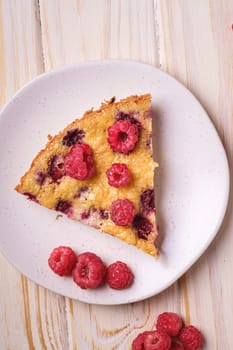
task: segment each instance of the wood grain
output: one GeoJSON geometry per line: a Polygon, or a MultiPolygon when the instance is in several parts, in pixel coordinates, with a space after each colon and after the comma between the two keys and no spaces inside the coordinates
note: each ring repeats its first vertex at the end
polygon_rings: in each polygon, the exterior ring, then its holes
{"type": "MultiPolygon", "coordinates": [[[[53,294],[36,285],[20,275],[18,271],[8,263],[4,257],[0,256],[0,286],[1,292],[0,315],[0,347],[2,350],[53,349],[68,349],[67,340],[67,336],[66,319],[64,309],[65,303],[63,298],[53,294]]],[[[0,60],[0,102],[2,106],[13,94],[18,89],[28,81],[37,75],[43,72],[43,59],[42,54],[40,21],[37,2],[24,0],[23,1],[12,0],[8,1],[0,1],[0,41],[1,45],[0,60]]],[[[16,236],[16,245],[19,238],[16,236]]]]}
{"type": "Polygon", "coordinates": [[[137,0],[133,1],[126,0],[114,1],[103,0],[91,1],[79,1],[69,0],[69,7],[65,0],[61,1],[53,0],[48,1],[40,0],[40,7],[43,49],[44,51],[45,69],[57,68],[66,64],[75,63],[80,61],[97,59],[116,58],[133,59],[154,64],[158,64],[158,54],[156,38],[154,15],[154,2],[137,0]],[[145,40],[146,35],[151,40],[145,40]]]}
{"type": "MultiPolygon", "coordinates": [[[[230,168],[232,169],[233,152],[232,145],[233,136],[232,127],[233,117],[232,113],[233,107],[233,91],[232,87],[233,79],[233,34],[232,29],[233,5],[232,1],[201,1],[175,1],[171,2],[159,1],[159,8],[161,51],[161,67],[183,83],[190,89],[203,105],[217,129],[227,151],[230,168]]],[[[231,251],[233,240],[231,233],[233,228],[232,209],[232,191],[231,191],[227,214],[216,239],[204,255],[187,274],[186,281],[187,295],[190,311],[190,322],[201,325],[207,339],[206,349],[222,349],[224,340],[224,349],[231,349],[230,343],[232,336],[226,324],[226,319],[231,319],[233,315],[233,305],[230,296],[232,288],[228,286],[226,281],[230,281],[233,262],[231,251]]]]}
{"type": "MultiPolygon", "coordinates": [[[[233,59],[233,33],[232,29],[233,9],[233,0],[153,0],[37,0],[0,0],[0,102],[1,106],[26,82],[40,73],[69,64],[91,59],[132,59],[152,64],[169,73],[189,88],[200,101],[208,113],[222,139],[227,152],[231,170],[233,159],[233,59]]],[[[162,293],[144,301],[127,305],[115,306],[90,305],[62,297],[36,285],[18,272],[4,257],[0,255],[0,350],[50,349],[55,350],[89,350],[129,349],[133,338],[139,333],[153,328],[156,315],[165,310],[175,311],[182,315],[186,322],[198,325],[204,332],[206,339],[205,349],[218,349],[231,350],[233,340],[231,326],[233,316],[232,277],[233,257],[231,253],[233,243],[232,190],[226,217],[216,238],[207,251],[191,269],[176,283],[162,293]]]]}

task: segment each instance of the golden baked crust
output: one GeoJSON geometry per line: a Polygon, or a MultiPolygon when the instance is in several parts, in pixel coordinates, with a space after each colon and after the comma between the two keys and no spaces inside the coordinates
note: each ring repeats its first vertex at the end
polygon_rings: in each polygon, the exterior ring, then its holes
{"type": "Polygon", "coordinates": [[[108,101],[104,102],[98,110],[90,110],[85,113],[82,118],[75,120],[56,136],[50,137],[46,147],[40,151],[33,161],[29,169],[21,179],[15,190],[35,200],[40,204],[50,209],[56,209],[58,201],[63,200],[72,203],[73,212],[72,218],[78,220],[95,227],[139,248],[147,253],[155,256],[159,253],[156,246],[157,230],[155,210],[151,210],[146,216],[152,225],[151,232],[144,238],[137,234],[137,230],[131,225],[122,227],[117,225],[110,219],[109,212],[110,205],[114,200],[126,198],[133,202],[137,213],[141,215],[142,205],[140,198],[143,192],[147,190],[154,191],[154,170],[157,165],[153,160],[151,139],[152,131],[151,104],[151,94],[147,94],[139,96],[130,96],[115,103],[115,97],[108,101]],[[61,142],[69,130],[78,129],[84,131],[82,141],[92,148],[96,172],[92,178],[84,180],[78,180],[68,176],[64,176],[57,181],[52,181],[48,175],[41,182],[35,181],[38,173],[47,174],[52,158],[58,155],[62,157],[68,153],[71,148],[61,142]],[[141,124],[140,136],[133,151],[127,154],[114,152],[110,147],[107,141],[107,130],[115,121],[119,113],[129,114],[141,124]],[[127,165],[132,176],[130,183],[124,187],[116,188],[109,185],[107,180],[106,171],[113,163],[123,163],[127,165]]]}

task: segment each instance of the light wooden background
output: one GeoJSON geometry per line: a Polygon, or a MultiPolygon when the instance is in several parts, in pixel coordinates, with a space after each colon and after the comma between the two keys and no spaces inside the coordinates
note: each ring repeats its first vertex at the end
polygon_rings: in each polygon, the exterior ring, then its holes
{"type": "MultiPolygon", "coordinates": [[[[232,165],[233,143],[233,0],[59,0],[0,0],[0,106],[4,105],[17,89],[32,78],[45,71],[71,63],[76,63],[91,59],[120,58],[133,59],[154,65],[169,73],[189,88],[200,101],[208,112],[220,135],[226,148],[230,164],[232,165]]],[[[133,338],[140,332],[152,327],[155,318],[160,311],[172,310],[182,314],[185,319],[201,328],[206,338],[206,350],[233,350],[233,336],[232,328],[233,312],[233,281],[232,277],[233,265],[233,232],[232,199],[230,198],[227,214],[219,233],[207,251],[191,269],[176,283],[161,294],[143,302],[122,306],[97,306],[84,304],[55,294],[34,284],[14,269],[4,257],[0,255],[0,350],[9,350],[47,349],[56,350],[90,350],[129,349],[133,338]]]]}

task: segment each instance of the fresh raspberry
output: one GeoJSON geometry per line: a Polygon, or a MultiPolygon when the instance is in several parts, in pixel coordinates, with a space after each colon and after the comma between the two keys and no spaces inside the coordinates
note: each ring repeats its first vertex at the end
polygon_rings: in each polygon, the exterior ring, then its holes
{"type": "Polygon", "coordinates": [[[126,120],[137,126],[139,132],[143,129],[141,122],[138,120],[139,114],[138,112],[134,112],[130,111],[130,112],[119,111],[115,116],[116,120],[126,120]]]}
{"type": "Polygon", "coordinates": [[[118,261],[109,265],[107,269],[106,282],[111,288],[119,290],[124,289],[130,286],[133,281],[134,277],[133,273],[132,272],[128,266],[124,262],[118,261]]]}
{"type": "Polygon", "coordinates": [[[179,333],[183,325],[182,318],[181,320],[180,316],[175,313],[171,312],[164,312],[159,315],[156,324],[156,329],[167,334],[171,336],[177,336],[179,333]]]}
{"type": "Polygon", "coordinates": [[[65,168],[65,175],[67,175],[71,177],[79,180],[83,180],[91,178],[94,174],[95,173],[95,169],[94,162],[91,149],[89,145],[82,143],[80,144],[76,143],[78,144],[73,145],[69,153],[65,156],[65,160],[64,164],[65,168]]]}
{"type": "Polygon", "coordinates": [[[171,345],[171,337],[156,330],[154,331],[146,331],[138,335],[134,340],[132,344],[132,350],[169,350],[171,345]]]}
{"type": "Polygon", "coordinates": [[[111,220],[117,225],[122,226],[126,226],[132,223],[134,216],[135,212],[135,208],[133,203],[130,200],[126,199],[119,199],[114,201],[113,201],[110,207],[110,212],[111,220]]]}
{"type": "Polygon", "coordinates": [[[100,257],[93,253],[89,252],[85,252],[77,256],[77,262],[74,268],[72,273],[74,282],[82,289],[93,289],[99,287],[103,282],[105,277],[106,271],[106,267],[100,257]]]}
{"type": "Polygon", "coordinates": [[[136,125],[127,120],[117,120],[113,125],[108,128],[108,137],[107,139],[109,144],[113,151],[114,151],[127,154],[128,153],[134,149],[139,137],[139,133],[138,129],[136,125]]]}
{"type": "Polygon", "coordinates": [[[49,266],[54,272],[55,273],[61,276],[70,276],[74,267],[76,263],[77,259],[75,252],[69,247],[65,246],[59,246],[52,251],[49,257],[48,262],[49,266]]]}
{"type": "Polygon", "coordinates": [[[179,334],[179,339],[183,345],[185,350],[196,350],[201,348],[203,344],[203,337],[200,331],[195,327],[191,325],[184,327],[181,331],[180,336],[179,334]]]}
{"type": "Polygon", "coordinates": [[[130,173],[128,168],[126,164],[118,163],[113,163],[111,167],[112,168],[107,169],[106,173],[108,180],[108,184],[114,187],[118,188],[124,186],[128,184],[130,180],[130,173]]]}
{"type": "Polygon", "coordinates": [[[174,340],[173,339],[171,346],[169,350],[184,350],[183,345],[180,343],[174,340]]]}

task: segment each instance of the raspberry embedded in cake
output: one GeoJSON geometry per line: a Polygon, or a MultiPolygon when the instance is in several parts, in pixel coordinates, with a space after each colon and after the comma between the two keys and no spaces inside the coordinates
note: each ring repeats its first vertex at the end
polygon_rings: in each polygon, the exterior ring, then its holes
{"type": "Polygon", "coordinates": [[[45,182],[47,175],[47,173],[43,170],[40,169],[36,172],[35,177],[35,182],[40,186],[42,186],[45,182]]]}
{"type": "Polygon", "coordinates": [[[144,240],[147,240],[149,236],[153,229],[153,226],[149,219],[139,214],[136,214],[134,218],[132,224],[133,228],[134,228],[136,233],[138,237],[144,240]]]}
{"type": "Polygon", "coordinates": [[[144,191],[143,191],[141,195],[140,196],[140,202],[142,210],[142,212],[146,215],[147,215],[152,212],[155,211],[155,202],[154,193],[154,189],[148,189],[144,191]]]}
{"type": "Polygon", "coordinates": [[[26,196],[28,199],[37,203],[38,203],[38,201],[36,197],[37,196],[29,192],[23,192],[22,194],[26,196]]]}
{"type": "Polygon", "coordinates": [[[112,125],[108,128],[108,142],[113,151],[121,153],[127,154],[133,150],[134,149],[139,137],[139,134],[138,127],[134,124],[127,120],[118,120],[112,125]]]}
{"type": "Polygon", "coordinates": [[[116,120],[126,120],[133,124],[135,124],[137,127],[139,132],[141,131],[142,127],[142,125],[139,119],[140,118],[140,114],[138,112],[128,111],[130,112],[119,111],[116,116],[116,120]]]}
{"type": "Polygon", "coordinates": [[[54,154],[48,161],[48,175],[51,177],[52,181],[56,182],[65,174],[64,167],[64,158],[63,156],[59,154],[54,154]]]}
{"type": "Polygon", "coordinates": [[[111,219],[116,225],[121,226],[127,226],[131,224],[133,220],[135,213],[135,209],[134,205],[130,200],[126,199],[119,199],[112,202],[110,208],[110,215],[111,219]]]}
{"type": "Polygon", "coordinates": [[[66,134],[65,135],[62,140],[62,144],[68,147],[69,147],[77,143],[81,143],[83,138],[85,134],[83,130],[78,128],[73,129],[69,130],[68,130],[66,134]]]}
{"type": "MultiPolygon", "coordinates": [[[[151,139],[152,127],[151,108],[151,97],[149,93],[141,96],[130,96],[117,102],[113,99],[108,102],[102,104],[98,110],[89,110],[80,118],[76,119],[59,133],[50,139],[44,149],[37,154],[28,170],[17,185],[16,190],[45,207],[65,214],[68,218],[76,220],[93,227],[131,244],[149,254],[154,256],[158,255],[158,249],[155,242],[158,234],[154,201],[154,170],[157,166],[152,157],[152,143],[147,141],[151,139]]],[[[100,239],[105,239],[103,234],[100,239]]]]}
{"type": "Polygon", "coordinates": [[[91,178],[95,173],[95,167],[92,152],[90,146],[87,144],[77,144],[73,146],[72,146],[71,150],[66,154],[64,164],[65,171],[65,175],[66,175],[78,180],[83,180],[91,178]]]}
{"type": "Polygon", "coordinates": [[[106,174],[108,179],[108,183],[109,185],[117,188],[122,187],[128,184],[129,183],[131,178],[129,170],[126,164],[120,163],[114,163],[108,170],[107,168],[106,174]]]}
{"type": "Polygon", "coordinates": [[[60,199],[60,201],[59,199],[55,207],[56,212],[57,211],[59,211],[71,218],[73,214],[73,210],[72,203],[66,200],[64,200],[60,199]]]}

